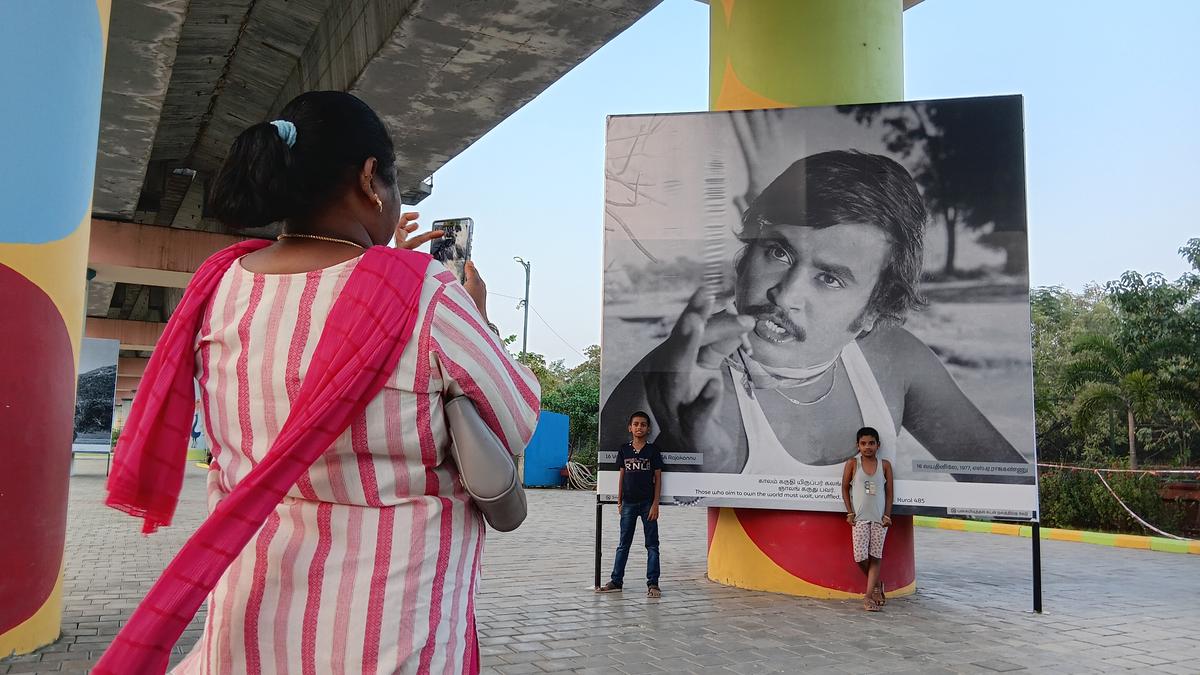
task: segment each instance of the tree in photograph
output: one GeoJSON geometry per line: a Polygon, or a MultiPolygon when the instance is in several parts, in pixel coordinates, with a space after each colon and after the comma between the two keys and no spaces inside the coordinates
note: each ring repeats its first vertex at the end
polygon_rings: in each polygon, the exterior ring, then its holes
{"type": "Polygon", "coordinates": [[[653,264],[660,261],[641,240],[643,233],[635,232],[623,214],[630,209],[635,209],[648,201],[662,203],[649,194],[661,188],[658,184],[644,178],[640,166],[646,155],[646,146],[663,124],[663,117],[657,116],[646,120],[638,130],[625,137],[609,136],[607,140],[607,152],[605,168],[605,232],[615,231],[611,225],[615,223],[643,255],[653,264]]]}
{"type": "Polygon", "coordinates": [[[888,150],[903,157],[919,186],[931,216],[944,226],[946,234],[946,256],[942,274],[954,277],[958,227],[981,229],[991,224],[991,230],[979,242],[1005,252],[1004,273],[1014,275],[1027,273],[1023,124],[1021,101],[1016,98],[997,99],[972,99],[938,102],[844,106],[838,108],[841,112],[853,115],[858,123],[869,126],[878,123],[883,127],[883,140],[888,150]]]}

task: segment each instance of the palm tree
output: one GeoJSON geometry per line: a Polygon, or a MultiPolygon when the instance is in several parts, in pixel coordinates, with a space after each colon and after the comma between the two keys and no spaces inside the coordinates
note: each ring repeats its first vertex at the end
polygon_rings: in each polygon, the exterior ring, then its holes
{"type": "Polygon", "coordinates": [[[1122,345],[1108,335],[1089,333],[1077,337],[1071,348],[1072,358],[1066,367],[1066,380],[1076,388],[1072,402],[1074,423],[1077,430],[1087,429],[1098,414],[1108,411],[1124,414],[1127,424],[1129,463],[1131,469],[1137,469],[1137,448],[1136,433],[1138,422],[1153,413],[1163,399],[1174,398],[1182,387],[1169,376],[1164,366],[1166,357],[1179,353],[1180,345],[1177,340],[1160,340],[1146,344],[1122,345]]]}

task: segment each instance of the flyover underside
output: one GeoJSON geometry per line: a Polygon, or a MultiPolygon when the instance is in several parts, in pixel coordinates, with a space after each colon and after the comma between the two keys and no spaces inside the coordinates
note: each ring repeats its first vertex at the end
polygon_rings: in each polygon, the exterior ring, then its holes
{"type": "Polygon", "coordinates": [[[403,188],[416,185],[656,5],[659,0],[220,0],[187,3],[183,0],[114,0],[110,65],[106,75],[94,213],[107,218],[213,230],[212,222],[179,222],[180,209],[194,182],[206,187],[236,135],[249,124],[271,118],[294,95],[310,89],[348,90],[364,98],[384,117],[394,137],[401,162],[403,188]]]}
{"type": "MultiPolygon", "coordinates": [[[[113,0],[108,66],[106,70],[93,213],[105,220],[158,226],[177,242],[155,243],[155,250],[176,258],[195,242],[186,241],[186,230],[231,234],[204,213],[208,186],[236,135],[250,124],[272,118],[295,95],[314,88],[351,91],[371,104],[383,117],[395,140],[402,190],[419,200],[421,181],[658,4],[659,0],[204,0],[113,0]]],[[[195,265],[114,265],[110,260],[91,260],[95,277],[89,287],[88,316],[147,322],[164,322],[177,302],[175,289],[185,285],[195,265]]],[[[243,234],[272,237],[273,228],[243,234]]]]}

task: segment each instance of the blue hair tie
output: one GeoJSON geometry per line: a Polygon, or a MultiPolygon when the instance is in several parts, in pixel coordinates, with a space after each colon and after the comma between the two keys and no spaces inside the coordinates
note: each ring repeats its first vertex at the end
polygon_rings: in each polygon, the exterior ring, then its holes
{"type": "Polygon", "coordinates": [[[284,120],[276,120],[269,123],[275,127],[280,138],[289,148],[293,147],[296,141],[297,135],[297,130],[295,126],[292,122],[284,120]]]}

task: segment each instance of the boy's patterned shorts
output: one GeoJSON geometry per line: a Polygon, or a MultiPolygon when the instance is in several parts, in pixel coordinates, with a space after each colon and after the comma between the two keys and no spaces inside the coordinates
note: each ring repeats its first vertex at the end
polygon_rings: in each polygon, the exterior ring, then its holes
{"type": "Polygon", "coordinates": [[[867,559],[868,555],[873,558],[882,559],[883,548],[886,531],[881,522],[858,521],[853,526],[852,535],[854,562],[861,562],[867,559]]]}

